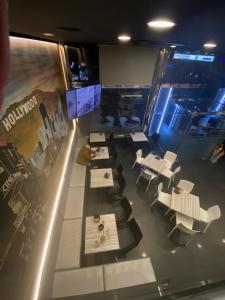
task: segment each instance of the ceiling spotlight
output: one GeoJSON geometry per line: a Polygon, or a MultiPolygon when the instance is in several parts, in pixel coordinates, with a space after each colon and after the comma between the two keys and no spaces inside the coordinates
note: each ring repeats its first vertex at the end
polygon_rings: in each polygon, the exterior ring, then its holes
{"type": "Polygon", "coordinates": [[[171,45],[170,48],[176,48],[176,45],[171,45]]]}
{"type": "Polygon", "coordinates": [[[176,24],[174,22],[167,20],[162,20],[158,19],[160,20],[156,20],[148,22],[147,24],[150,28],[159,29],[168,29],[174,27],[176,24]]]}
{"type": "Polygon", "coordinates": [[[41,33],[44,35],[49,37],[53,37],[55,35],[51,33],[41,33]]]}
{"type": "Polygon", "coordinates": [[[118,36],[118,39],[122,42],[127,42],[131,40],[131,37],[127,35],[122,35],[118,36]]]}
{"type": "Polygon", "coordinates": [[[204,46],[206,48],[215,48],[217,45],[214,43],[205,43],[204,46]]]}

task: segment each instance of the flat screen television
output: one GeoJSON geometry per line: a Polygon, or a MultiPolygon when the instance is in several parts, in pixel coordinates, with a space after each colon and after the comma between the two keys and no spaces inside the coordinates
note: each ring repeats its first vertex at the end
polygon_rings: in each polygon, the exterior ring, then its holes
{"type": "Polygon", "coordinates": [[[70,120],[80,117],[99,108],[100,104],[101,96],[101,84],[97,84],[99,85],[94,85],[67,91],[66,94],[67,106],[68,112],[68,116],[70,120]]]}
{"type": "Polygon", "coordinates": [[[77,107],[76,94],[76,90],[74,89],[72,90],[68,90],[66,93],[67,108],[68,114],[68,118],[71,120],[75,118],[77,118],[77,107]]]}
{"type": "Polygon", "coordinates": [[[94,108],[95,110],[99,108],[100,107],[101,95],[102,85],[100,84],[96,84],[98,85],[94,85],[94,108]]]}
{"type": "Polygon", "coordinates": [[[87,87],[76,89],[76,93],[77,109],[77,117],[80,117],[90,112],[94,111],[94,86],[89,86],[87,87]]]}

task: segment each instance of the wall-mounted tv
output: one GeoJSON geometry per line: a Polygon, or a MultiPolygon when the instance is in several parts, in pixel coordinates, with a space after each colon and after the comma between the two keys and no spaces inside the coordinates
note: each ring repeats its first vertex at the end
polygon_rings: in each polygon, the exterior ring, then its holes
{"type": "Polygon", "coordinates": [[[94,86],[89,86],[87,87],[76,89],[76,93],[77,109],[77,117],[80,117],[90,112],[94,111],[94,86]]]}
{"type": "Polygon", "coordinates": [[[77,107],[76,94],[76,90],[74,89],[75,90],[70,90],[66,91],[67,110],[68,112],[68,118],[71,120],[75,118],[77,118],[77,107]]]}
{"type": "Polygon", "coordinates": [[[98,85],[94,85],[94,108],[95,110],[99,108],[100,106],[101,99],[101,95],[102,85],[100,84],[96,84],[98,85]]]}
{"type": "Polygon", "coordinates": [[[66,94],[67,106],[68,112],[68,116],[70,120],[82,116],[99,108],[100,104],[101,96],[101,84],[97,84],[99,85],[93,85],[85,87],[67,91],[66,94]]]}

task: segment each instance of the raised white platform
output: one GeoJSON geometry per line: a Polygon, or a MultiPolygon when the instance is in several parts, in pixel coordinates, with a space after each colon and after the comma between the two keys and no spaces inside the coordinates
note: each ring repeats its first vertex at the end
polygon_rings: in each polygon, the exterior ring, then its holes
{"type": "Polygon", "coordinates": [[[74,296],[80,295],[100,292],[104,291],[103,270],[103,266],[95,266],[97,267],[82,268],[82,269],[60,272],[56,272],[54,276],[52,297],[55,298],[74,296]]]}
{"type": "Polygon", "coordinates": [[[80,186],[75,186],[73,187],[69,187],[67,201],[66,199],[66,204],[64,216],[64,219],[69,219],[82,218],[83,216],[84,197],[84,187],[80,186]]]}
{"type": "Polygon", "coordinates": [[[70,180],[69,187],[76,186],[84,186],[85,184],[86,167],[87,166],[77,165],[79,164],[74,164],[72,167],[71,177],[70,180]]]}
{"type": "Polygon", "coordinates": [[[61,270],[79,268],[80,266],[80,261],[81,241],[82,223],[82,219],[80,218],[81,219],[64,220],[63,222],[59,247],[56,264],[56,270],[61,270]]]}
{"type": "Polygon", "coordinates": [[[104,265],[105,289],[106,290],[110,290],[122,288],[144,284],[151,283],[156,281],[155,274],[151,262],[150,258],[142,258],[144,259],[139,259],[126,261],[115,263],[104,265]]]}

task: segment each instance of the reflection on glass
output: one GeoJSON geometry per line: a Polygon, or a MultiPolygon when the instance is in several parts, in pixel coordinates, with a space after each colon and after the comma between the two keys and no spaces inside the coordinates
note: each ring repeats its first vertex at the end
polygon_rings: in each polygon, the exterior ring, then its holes
{"type": "Polygon", "coordinates": [[[164,149],[170,149],[178,152],[188,140],[191,146],[191,140],[195,139],[196,143],[196,148],[199,147],[197,139],[204,139],[204,153],[208,149],[208,157],[213,148],[225,139],[225,69],[225,62],[220,57],[216,57],[212,62],[175,60],[172,54],[165,68],[164,76],[161,81],[152,113],[149,120],[148,129],[148,135],[159,134],[160,138],[160,143],[164,149]],[[213,143],[211,138],[215,138],[213,143]]]}

